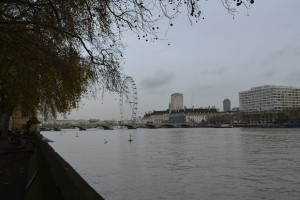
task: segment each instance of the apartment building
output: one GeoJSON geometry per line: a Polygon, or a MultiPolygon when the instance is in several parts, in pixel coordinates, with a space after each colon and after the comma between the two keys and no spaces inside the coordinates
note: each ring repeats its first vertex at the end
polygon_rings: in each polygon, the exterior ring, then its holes
{"type": "Polygon", "coordinates": [[[259,112],[282,111],[289,110],[300,109],[300,88],[284,86],[268,85],[263,86],[254,87],[247,91],[243,91],[239,93],[240,112],[259,112]]]}

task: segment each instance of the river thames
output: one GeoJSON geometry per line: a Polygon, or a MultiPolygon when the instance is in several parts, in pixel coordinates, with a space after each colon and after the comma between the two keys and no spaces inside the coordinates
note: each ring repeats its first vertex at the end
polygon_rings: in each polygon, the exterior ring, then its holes
{"type": "Polygon", "coordinates": [[[300,199],[300,129],[262,128],[173,128],[168,129],[105,130],[97,129],[89,129],[85,131],[73,130],[63,130],[59,132],[40,132],[46,137],[54,141],[50,145],[103,197],[107,200],[155,200],[159,199],[172,200],[198,200],[235,199],[239,200],[274,199],[300,199]],[[128,141],[130,134],[133,141],[128,141]]]}

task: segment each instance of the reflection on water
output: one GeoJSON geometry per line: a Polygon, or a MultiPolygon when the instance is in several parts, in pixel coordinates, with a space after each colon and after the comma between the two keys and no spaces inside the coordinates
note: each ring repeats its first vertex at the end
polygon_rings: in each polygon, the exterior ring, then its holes
{"type": "Polygon", "coordinates": [[[42,134],[55,142],[51,144],[58,153],[72,165],[87,182],[107,200],[127,200],[186,199],[190,200],[207,199],[300,199],[300,129],[242,129],[238,128],[224,129],[204,128],[190,129],[147,129],[106,131],[97,129],[78,132],[78,137],[76,137],[76,131],[66,130],[61,136],[59,132],[44,132],[42,134]],[[133,142],[127,142],[131,133],[133,142]]]}

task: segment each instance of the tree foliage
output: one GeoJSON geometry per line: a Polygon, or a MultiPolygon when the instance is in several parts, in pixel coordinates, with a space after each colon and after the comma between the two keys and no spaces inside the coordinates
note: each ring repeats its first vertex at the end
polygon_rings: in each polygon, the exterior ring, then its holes
{"type": "MultiPolygon", "coordinates": [[[[67,112],[77,107],[80,100],[89,90],[92,85],[99,84],[102,90],[115,91],[121,91],[121,64],[123,46],[121,40],[123,31],[132,31],[139,35],[154,40],[159,39],[159,31],[158,22],[162,19],[173,20],[182,10],[187,13],[190,21],[196,21],[202,18],[201,1],[196,0],[77,0],[0,0],[0,113],[10,113],[16,106],[20,106],[33,114],[37,110],[41,111],[45,116],[59,112],[67,112]]],[[[220,0],[230,14],[234,14],[237,6],[243,5],[248,9],[253,0],[220,0]]],[[[172,27],[172,22],[167,25],[172,27]]]]}

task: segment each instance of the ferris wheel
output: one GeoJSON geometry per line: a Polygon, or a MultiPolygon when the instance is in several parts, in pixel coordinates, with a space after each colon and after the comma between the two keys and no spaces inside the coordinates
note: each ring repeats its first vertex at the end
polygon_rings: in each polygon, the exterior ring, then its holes
{"type": "Polygon", "coordinates": [[[124,88],[124,91],[121,91],[120,94],[119,100],[120,110],[121,120],[122,122],[127,121],[136,121],[137,107],[138,102],[137,101],[137,90],[136,85],[134,81],[131,76],[126,76],[123,81],[122,84],[122,88],[124,88]]]}

